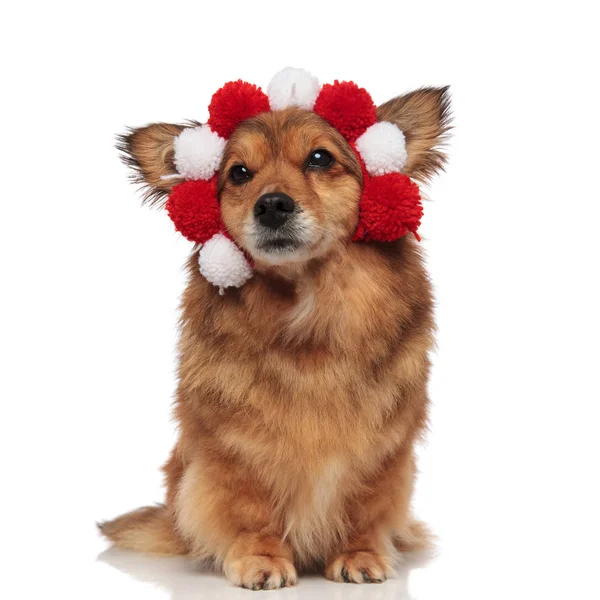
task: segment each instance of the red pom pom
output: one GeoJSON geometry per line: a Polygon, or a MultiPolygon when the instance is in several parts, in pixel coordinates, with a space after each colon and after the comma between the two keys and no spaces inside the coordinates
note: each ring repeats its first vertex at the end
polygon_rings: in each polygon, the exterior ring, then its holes
{"type": "Polygon", "coordinates": [[[176,228],[182,235],[191,241],[198,243],[204,243],[221,230],[220,210],[217,197],[217,180],[216,176],[209,180],[194,180],[186,181],[177,185],[173,188],[166,204],[166,209],[176,228]]]}
{"type": "Polygon", "coordinates": [[[376,122],[376,108],[370,95],[364,88],[359,88],[354,82],[340,82],[336,80],[333,84],[324,84],[315,103],[314,111],[333,126],[337,130],[350,142],[354,142],[357,138],[365,132],[367,128],[376,122]]]}
{"type": "Polygon", "coordinates": [[[208,124],[212,130],[223,138],[228,139],[239,124],[243,121],[270,109],[269,100],[266,94],[258,86],[239,80],[232,82],[228,82],[213,95],[209,107],[209,115],[208,124]]]}
{"type": "Polygon", "coordinates": [[[419,188],[408,176],[398,173],[392,173],[373,177],[365,176],[363,192],[359,207],[359,224],[353,238],[354,242],[359,240],[389,242],[397,240],[410,231],[419,239],[417,232],[423,212],[419,188]]]}

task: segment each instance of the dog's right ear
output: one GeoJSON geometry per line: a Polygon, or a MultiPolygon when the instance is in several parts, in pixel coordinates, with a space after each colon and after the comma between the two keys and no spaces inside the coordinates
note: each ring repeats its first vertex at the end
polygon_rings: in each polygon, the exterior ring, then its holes
{"type": "Polygon", "coordinates": [[[117,148],[121,153],[121,160],[134,171],[130,176],[134,182],[144,185],[144,201],[151,204],[160,203],[171,191],[174,185],[181,182],[182,178],[178,177],[174,161],[174,140],[186,126],[166,123],[157,123],[139,128],[131,128],[125,134],[118,136],[117,148]]]}

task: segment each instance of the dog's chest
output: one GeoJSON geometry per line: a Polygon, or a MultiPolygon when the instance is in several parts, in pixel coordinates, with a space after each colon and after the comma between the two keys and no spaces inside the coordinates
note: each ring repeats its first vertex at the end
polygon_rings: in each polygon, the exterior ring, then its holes
{"type": "Polygon", "coordinates": [[[323,555],[326,546],[339,537],[343,529],[343,518],[342,509],[343,491],[340,486],[347,472],[347,465],[345,459],[333,457],[325,461],[316,471],[298,481],[298,486],[283,509],[283,517],[285,528],[285,536],[291,543],[299,557],[307,561],[313,556],[323,555]]]}
{"type": "Polygon", "coordinates": [[[339,485],[343,478],[346,471],[346,461],[340,458],[334,457],[326,460],[321,469],[317,471],[308,486],[308,491],[309,499],[308,504],[312,506],[312,510],[316,513],[323,514],[327,513],[335,499],[338,491],[339,485]]]}

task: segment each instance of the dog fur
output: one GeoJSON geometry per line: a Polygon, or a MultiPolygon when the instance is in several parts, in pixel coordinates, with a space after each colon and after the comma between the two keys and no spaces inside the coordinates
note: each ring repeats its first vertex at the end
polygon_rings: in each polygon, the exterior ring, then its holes
{"type": "MultiPolygon", "coordinates": [[[[362,178],[358,160],[342,136],[315,114],[294,108],[263,114],[243,123],[229,140],[220,170],[219,193],[223,223],[236,241],[255,259],[255,274],[241,289],[228,289],[223,296],[199,274],[196,253],[188,260],[189,282],[182,301],[179,376],[175,413],[180,437],[165,466],[166,504],[137,510],[100,525],[102,532],[117,546],[145,552],[187,554],[222,568],[232,583],[253,589],[271,589],[295,584],[298,570],[320,569],[334,581],[381,582],[390,574],[399,552],[423,547],[427,541],[426,528],[411,517],[410,505],[415,469],[414,447],[427,426],[427,383],[434,329],[431,288],[417,244],[410,234],[393,243],[350,243],[357,221],[362,178]],[[290,195],[302,210],[306,240],[302,251],[270,256],[253,245],[252,208],[260,194],[277,191],[290,195]],[[315,147],[328,149],[336,160],[329,170],[306,171],[305,159],[315,147]],[[255,175],[247,184],[234,186],[226,175],[234,164],[245,164],[255,175]]],[[[404,172],[422,183],[444,166],[443,146],[449,127],[448,89],[425,88],[390,101],[378,107],[378,119],[395,122],[405,134],[409,159],[404,172]]],[[[157,124],[130,131],[119,144],[137,179],[148,185],[148,200],[160,203],[178,180],[160,179],[173,173],[173,138],[184,126],[157,124]]]]}

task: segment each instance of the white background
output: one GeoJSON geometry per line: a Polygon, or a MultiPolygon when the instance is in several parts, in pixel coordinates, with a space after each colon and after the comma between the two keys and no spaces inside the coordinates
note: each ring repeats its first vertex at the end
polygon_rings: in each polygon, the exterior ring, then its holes
{"type": "Polygon", "coordinates": [[[96,559],[106,548],[93,523],[162,499],[160,467],[175,439],[169,411],[173,394],[177,308],[184,281],[181,267],[189,249],[163,213],[142,208],[112,145],[125,126],[157,121],[205,120],[209,96],[227,80],[242,78],[265,86],[275,72],[288,64],[309,69],[324,82],[350,78],[367,88],[378,103],[422,85],[452,85],[455,126],[447,172],[433,180],[422,229],[438,302],[439,346],[430,388],[433,405],[430,441],[422,450],[415,509],[440,536],[439,556],[422,568],[402,568],[398,578],[381,586],[341,585],[306,577],[295,590],[255,593],[277,597],[459,599],[599,598],[598,569],[599,348],[598,231],[600,226],[597,21],[590,2],[442,2],[281,2],[15,2],[2,9],[0,42],[2,62],[0,257],[2,268],[0,432],[1,460],[0,596],[15,598],[249,598],[252,593],[231,587],[222,577],[196,573],[185,561],[149,558],[112,551],[96,559]]]}

